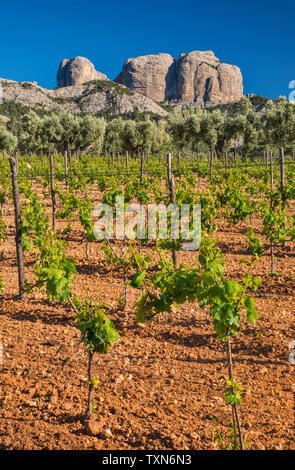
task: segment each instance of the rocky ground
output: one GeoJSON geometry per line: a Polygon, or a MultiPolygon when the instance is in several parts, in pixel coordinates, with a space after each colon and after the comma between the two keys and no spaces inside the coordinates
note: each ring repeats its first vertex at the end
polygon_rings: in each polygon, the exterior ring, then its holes
{"type": "MultiPolygon", "coordinates": [[[[217,426],[222,436],[227,433],[231,425],[231,407],[224,402],[227,372],[224,344],[216,339],[207,309],[202,310],[195,304],[186,304],[170,315],[164,314],[145,326],[137,326],[132,306],[137,294],[133,289],[128,288],[128,304],[125,310],[118,307],[118,297],[123,294],[121,273],[107,265],[99,244],[90,244],[90,261],[86,261],[81,229],[78,221],[73,222],[73,230],[68,236],[68,254],[75,258],[78,272],[72,290],[82,295],[86,288],[94,299],[100,298],[107,303],[107,312],[116,325],[121,337],[108,355],[95,357],[94,372],[101,384],[95,394],[97,413],[90,429],[86,429],[82,419],[87,405],[87,355],[79,340],[81,336],[74,323],[75,314],[70,306],[47,302],[44,291],[38,291],[17,301],[17,273],[13,232],[13,211],[11,206],[8,211],[9,235],[2,254],[0,271],[6,285],[5,296],[0,302],[0,339],[3,345],[3,364],[0,368],[0,449],[196,449],[200,450],[221,448],[215,440],[217,426]]],[[[270,277],[270,259],[266,255],[254,270],[264,284],[254,295],[260,318],[255,325],[242,324],[239,336],[233,340],[233,369],[238,381],[243,387],[243,400],[239,410],[244,437],[250,449],[294,449],[294,367],[288,361],[290,340],[295,339],[294,323],[295,303],[294,295],[295,275],[294,261],[295,245],[287,244],[286,248],[277,250],[276,268],[280,277],[270,277]]],[[[226,275],[240,281],[246,268],[240,261],[248,255],[244,224],[230,229],[220,222],[217,234],[223,252],[228,262],[226,275]]],[[[26,254],[25,269],[28,280],[33,280],[33,256],[26,254]]],[[[181,253],[181,260],[192,261],[196,253],[181,253]]],[[[58,220],[58,230],[64,226],[58,220]]],[[[143,250],[151,253],[150,246],[143,250]]]]}

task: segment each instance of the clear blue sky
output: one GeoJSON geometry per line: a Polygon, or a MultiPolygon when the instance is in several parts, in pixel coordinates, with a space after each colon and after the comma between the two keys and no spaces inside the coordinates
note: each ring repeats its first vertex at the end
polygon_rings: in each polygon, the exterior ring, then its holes
{"type": "Polygon", "coordinates": [[[252,92],[274,98],[289,93],[288,85],[291,80],[295,80],[295,29],[294,25],[295,9],[295,0],[249,0],[245,1],[213,0],[209,1],[187,0],[130,0],[126,2],[117,0],[75,1],[64,0],[45,2],[11,0],[0,5],[1,33],[0,77],[16,80],[36,81],[43,87],[54,88],[56,84],[56,74],[60,61],[64,58],[72,58],[78,55],[86,57],[94,63],[96,69],[106,74],[110,79],[114,79],[121,70],[123,62],[129,57],[162,52],[170,53],[176,59],[180,53],[195,50],[213,50],[220,60],[240,66],[244,79],[244,93],[252,92]]]}

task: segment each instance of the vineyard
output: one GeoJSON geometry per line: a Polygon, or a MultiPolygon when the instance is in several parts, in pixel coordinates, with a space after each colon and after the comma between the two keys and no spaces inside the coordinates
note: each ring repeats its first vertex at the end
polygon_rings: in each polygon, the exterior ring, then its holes
{"type": "MultiPolygon", "coordinates": [[[[2,357],[0,403],[2,449],[294,449],[294,355],[289,346],[295,336],[293,320],[294,315],[295,159],[280,149],[279,153],[268,151],[261,157],[248,159],[226,154],[219,158],[213,153],[178,152],[174,155],[112,152],[104,154],[62,153],[15,155],[10,157],[4,153],[0,165],[0,241],[1,245],[0,298],[2,357]],[[149,239],[145,225],[141,239],[96,239],[95,234],[95,207],[101,202],[115,208],[117,196],[124,197],[125,205],[135,201],[143,207],[150,203],[201,205],[202,242],[198,251],[182,251],[182,240],[149,239]]],[[[169,217],[170,234],[174,225],[169,217]]]]}

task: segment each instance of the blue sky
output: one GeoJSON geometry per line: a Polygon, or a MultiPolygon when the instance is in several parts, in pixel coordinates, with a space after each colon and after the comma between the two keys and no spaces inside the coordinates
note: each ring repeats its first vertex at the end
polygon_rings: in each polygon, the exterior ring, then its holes
{"type": "Polygon", "coordinates": [[[54,88],[56,84],[56,74],[60,61],[64,58],[72,58],[78,55],[86,57],[95,64],[96,69],[106,74],[110,79],[114,79],[121,70],[123,62],[129,57],[162,52],[170,53],[176,59],[180,53],[195,50],[213,50],[220,60],[240,66],[244,80],[244,93],[252,92],[273,98],[289,93],[288,85],[291,80],[295,80],[294,28],[295,0],[219,1],[164,0],[134,1],[70,1],[66,0],[45,2],[15,0],[0,5],[1,31],[0,77],[21,81],[36,81],[43,87],[54,88]]]}

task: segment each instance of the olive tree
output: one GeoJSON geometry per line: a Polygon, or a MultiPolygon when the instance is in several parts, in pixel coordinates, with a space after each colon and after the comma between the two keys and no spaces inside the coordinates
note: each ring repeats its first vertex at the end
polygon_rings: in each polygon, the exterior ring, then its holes
{"type": "Polygon", "coordinates": [[[23,116],[21,120],[20,126],[18,130],[18,142],[20,151],[24,152],[28,150],[34,152],[44,149],[43,121],[43,119],[37,115],[35,111],[31,110],[23,116]]]}
{"type": "Polygon", "coordinates": [[[104,145],[105,151],[109,151],[114,152],[114,151],[123,150],[123,135],[125,123],[122,117],[118,117],[113,119],[107,123],[105,132],[104,145]]]}
{"type": "Polygon", "coordinates": [[[16,136],[13,135],[5,126],[6,125],[0,125],[0,151],[6,151],[9,153],[13,153],[15,150],[17,146],[18,141],[16,136]]]}
{"type": "Polygon", "coordinates": [[[281,99],[276,103],[272,101],[268,102],[266,111],[265,120],[265,131],[267,136],[274,145],[279,148],[281,153],[283,152],[286,145],[292,145],[294,141],[295,135],[295,109],[294,105],[290,102],[283,98],[279,98],[281,99]]]}
{"type": "Polygon", "coordinates": [[[78,121],[79,126],[78,127],[77,137],[75,141],[75,149],[81,149],[82,153],[87,153],[92,152],[99,153],[102,151],[106,129],[106,123],[105,119],[96,117],[89,115],[79,118],[78,121]]]}

